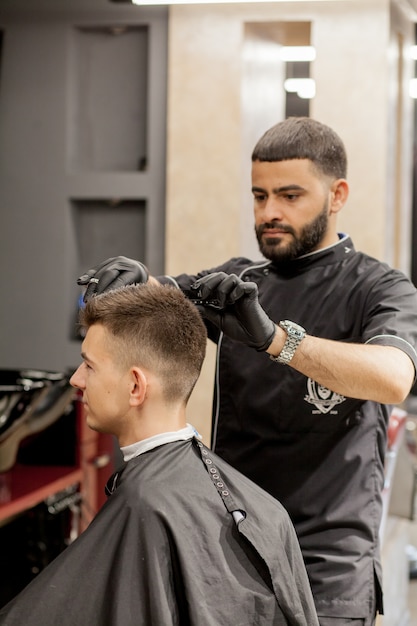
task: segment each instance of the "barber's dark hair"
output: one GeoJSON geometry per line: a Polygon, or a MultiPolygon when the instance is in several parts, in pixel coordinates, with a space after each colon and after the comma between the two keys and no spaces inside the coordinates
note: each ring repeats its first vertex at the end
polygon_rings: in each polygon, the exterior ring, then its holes
{"type": "Polygon", "coordinates": [[[109,333],[109,350],[117,363],[123,367],[142,366],[159,376],[163,385],[164,395],[167,401],[188,400],[200,373],[206,350],[207,337],[206,328],[196,307],[175,287],[147,283],[127,286],[103,293],[90,299],[80,313],[80,323],[84,330],[95,324],[102,324],[109,333]]]}
{"type": "Polygon", "coordinates": [[[304,117],[291,117],[278,123],[264,133],[257,143],[252,154],[252,161],[266,161],[271,162],[298,159],[307,159],[311,161],[319,172],[336,179],[347,177],[347,157],[344,145],[340,137],[330,127],[310,118],[304,117]]]}

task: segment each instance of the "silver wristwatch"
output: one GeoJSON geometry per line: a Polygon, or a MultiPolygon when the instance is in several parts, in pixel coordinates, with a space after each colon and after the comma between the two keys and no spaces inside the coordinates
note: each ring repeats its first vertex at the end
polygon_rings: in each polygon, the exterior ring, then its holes
{"type": "Polygon", "coordinates": [[[277,356],[270,355],[271,360],[284,364],[289,364],[291,361],[298,346],[307,333],[304,328],[297,324],[288,320],[279,321],[279,326],[285,330],[287,334],[287,337],[284,345],[279,355],[277,356]]]}

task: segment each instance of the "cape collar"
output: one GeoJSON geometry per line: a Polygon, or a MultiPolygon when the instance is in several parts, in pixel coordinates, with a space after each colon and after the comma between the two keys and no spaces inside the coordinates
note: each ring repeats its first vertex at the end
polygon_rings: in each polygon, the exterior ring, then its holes
{"type": "Polygon", "coordinates": [[[186,441],[194,438],[199,439],[203,439],[198,432],[192,425],[187,424],[186,427],[177,431],[162,433],[138,442],[120,448],[123,456],[124,462],[123,466],[111,475],[105,486],[105,493],[107,497],[111,496],[120,484],[121,477],[126,467],[126,463],[132,459],[148,451],[165,444],[177,441],[186,441]]]}

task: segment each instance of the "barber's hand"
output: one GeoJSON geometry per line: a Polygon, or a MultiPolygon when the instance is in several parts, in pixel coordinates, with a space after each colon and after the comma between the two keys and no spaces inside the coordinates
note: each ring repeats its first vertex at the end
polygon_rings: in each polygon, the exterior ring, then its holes
{"type": "Polygon", "coordinates": [[[145,265],[135,260],[122,256],[116,256],[108,259],[96,266],[90,269],[77,280],[77,285],[88,285],[84,297],[84,302],[87,302],[93,295],[97,295],[103,292],[127,285],[138,283],[147,283],[149,276],[149,272],[145,265]]]}
{"type": "Polygon", "coordinates": [[[192,287],[197,293],[199,303],[198,307],[203,317],[213,323],[230,338],[243,343],[260,351],[265,351],[271,343],[275,335],[276,329],[275,325],[260,305],[258,299],[258,289],[256,283],[244,281],[234,274],[229,274],[218,272],[206,276],[196,281],[192,287]]]}

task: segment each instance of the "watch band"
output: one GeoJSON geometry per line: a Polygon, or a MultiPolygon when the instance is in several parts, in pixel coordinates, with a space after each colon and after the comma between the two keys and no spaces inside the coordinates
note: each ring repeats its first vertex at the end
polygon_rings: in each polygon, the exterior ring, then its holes
{"type": "Polygon", "coordinates": [[[270,359],[281,364],[289,364],[293,357],[297,348],[307,333],[304,328],[297,324],[288,320],[279,321],[279,326],[285,330],[287,334],[287,337],[283,347],[279,355],[277,356],[270,355],[270,359]]]}

